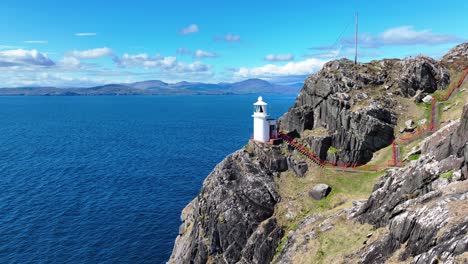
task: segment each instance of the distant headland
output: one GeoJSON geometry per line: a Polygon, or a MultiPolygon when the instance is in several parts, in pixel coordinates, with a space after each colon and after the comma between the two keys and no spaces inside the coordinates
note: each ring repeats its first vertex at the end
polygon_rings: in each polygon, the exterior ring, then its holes
{"type": "Polygon", "coordinates": [[[85,96],[108,95],[204,95],[249,94],[287,94],[296,95],[302,87],[302,83],[287,85],[282,85],[274,84],[264,80],[258,79],[249,79],[244,81],[231,83],[219,83],[215,84],[195,82],[188,82],[168,83],[157,80],[153,80],[123,84],[110,84],[86,88],[68,88],[46,87],[28,87],[6,88],[0,88],[0,96],[85,96]]]}

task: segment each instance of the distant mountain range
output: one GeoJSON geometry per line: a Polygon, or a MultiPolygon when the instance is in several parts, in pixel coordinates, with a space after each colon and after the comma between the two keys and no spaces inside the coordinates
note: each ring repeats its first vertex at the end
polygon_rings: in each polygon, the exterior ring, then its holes
{"type": "Polygon", "coordinates": [[[190,82],[167,83],[157,80],[153,80],[124,84],[111,84],[87,88],[68,88],[46,87],[29,87],[7,88],[0,88],[0,96],[77,96],[100,95],[202,95],[237,94],[297,94],[300,90],[303,84],[283,85],[273,84],[264,80],[258,79],[249,79],[244,81],[232,83],[223,83],[213,84],[190,82]]]}

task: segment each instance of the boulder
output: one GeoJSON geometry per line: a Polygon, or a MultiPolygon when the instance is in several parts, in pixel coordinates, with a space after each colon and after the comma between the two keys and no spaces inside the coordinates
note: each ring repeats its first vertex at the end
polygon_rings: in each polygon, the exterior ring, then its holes
{"type": "Polygon", "coordinates": [[[426,95],[427,97],[427,93],[423,93],[421,90],[417,90],[419,91],[416,91],[416,93],[414,97],[414,101],[415,103],[419,103],[423,101],[422,100],[426,95]]]}
{"type": "Polygon", "coordinates": [[[432,101],[433,97],[431,95],[427,95],[421,100],[425,103],[430,103],[432,101]]]}
{"type": "Polygon", "coordinates": [[[410,128],[409,129],[414,127],[414,121],[412,120],[408,120],[405,122],[406,128],[410,128]]]}
{"type": "Polygon", "coordinates": [[[445,106],[443,109],[442,108],[443,112],[445,112],[451,109],[453,105],[449,105],[445,106]]]}
{"type": "Polygon", "coordinates": [[[291,158],[292,157],[288,158],[288,167],[299,177],[304,177],[304,176],[308,170],[308,166],[306,162],[302,160],[298,161],[293,159],[291,158]]]}
{"type": "Polygon", "coordinates": [[[324,198],[330,193],[331,189],[331,187],[325,184],[316,184],[309,192],[309,196],[314,199],[316,200],[320,200],[324,198]]]}

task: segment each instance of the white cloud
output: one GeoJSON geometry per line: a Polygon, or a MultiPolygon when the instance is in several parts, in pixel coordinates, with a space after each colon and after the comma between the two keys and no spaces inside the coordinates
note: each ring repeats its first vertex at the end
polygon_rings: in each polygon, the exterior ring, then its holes
{"type": "Polygon", "coordinates": [[[197,61],[189,64],[177,61],[177,58],[172,56],[166,57],[162,57],[161,55],[151,56],[145,53],[133,55],[128,54],[124,54],[123,56],[114,58],[114,62],[120,67],[128,68],[133,67],[140,67],[148,69],[151,68],[155,68],[165,72],[179,73],[200,72],[205,72],[209,71],[209,66],[201,62],[197,61]]]}
{"type": "Polygon", "coordinates": [[[109,48],[105,47],[103,48],[99,48],[87,50],[80,51],[76,50],[70,52],[70,56],[71,56],[82,59],[92,59],[110,56],[114,55],[113,54],[113,50],[109,48]]]}
{"type": "Polygon", "coordinates": [[[47,54],[38,51],[34,49],[32,50],[16,49],[14,50],[10,50],[0,51],[0,67],[7,67],[24,65],[37,66],[52,66],[56,64],[48,58],[47,54]]]}
{"type": "Polygon", "coordinates": [[[75,33],[75,36],[82,37],[96,36],[98,34],[94,32],[78,32],[80,33],[75,33]]]}
{"type": "Polygon", "coordinates": [[[8,50],[17,49],[21,49],[22,47],[15,46],[5,45],[0,45],[0,50],[8,50]]]}
{"type": "Polygon", "coordinates": [[[188,55],[192,54],[192,51],[189,49],[182,47],[178,48],[178,50],[177,48],[176,53],[183,55],[188,55]]]}
{"type": "Polygon", "coordinates": [[[302,56],[306,58],[311,58],[328,59],[332,59],[336,58],[341,55],[343,55],[341,47],[337,49],[330,49],[330,50],[312,54],[306,54],[302,56]]]}
{"type": "Polygon", "coordinates": [[[66,56],[61,60],[59,61],[59,65],[66,68],[80,68],[81,66],[81,62],[75,57],[70,56],[66,56]]]}
{"type": "Polygon", "coordinates": [[[270,54],[264,57],[266,58],[263,58],[267,61],[271,61],[275,62],[282,61],[290,61],[294,60],[294,55],[290,54],[270,54]]]}
{"type": "Polygon", "coordinates": [[[205,51],[201,50],[197,50],[194,54],[194,57],[197,58],[215,58],[219,56],[215,53],[205,51]]]}
{"type": "Polygon", "coordinates": [[[443,34],[436,34],[429,30],[416,31],[410,26],[401,26],[403,27],[392,28],[387,30],[380,34],[379,38],[384,44],[389,45],[414,45],[421,44],[430,45],[443,44],[455,41],[459,39],[453,35],[443,34]]]}
{"type": "MultiPolygon", "coordinates": [[[[328,59],[333,60],[339,58],[347,58],[354,59],[355,53],[355,49],[353,48],[344,48],[340,46],[341,47],[339,47],[335,49],[330,48],[329,50],[320,50],[322,51],[317,53],[311,54],[304,54],[303,57],[307,58],[328,59]]],[[[359,48],[358,53],[359,58],[370,58],[374,59],[379,57],[382,55],[380,51],[375,49],[367,50],[369,49],[360,49],[359,48]]]]}
{"type": "Polygon", "coordinates": [[[237,78],[271,78],[279,76],[298,75],[303,75],[310,74],[319,70],[326,62],[326,60],[323,60],[312,58],[302,61],[294,62],[290,62],[284,65],[278,66],[280,65],[268,64],[263,66],[251,68],[242,67],[233,73],[233,76],[237,78]]]}
{"type": "Polygon", "coordinates": [[[192,24],[184,28],[179,31],[179,34],[185,35],[194,33],[199,32],[199,28],[196,24],[192,24]]]}
{"type": "Polygon", "coordinates": [[[217,41],[234,42],[239,42],[241,39],[242,38],[238,35],[234,35],[230,33],[226,34],[228,35],[222,36],[216,36],[213,38],[217,41]]]}
{"type": "MultiPolygon", "coordinates": [[[[378,48],[384,46],[401,46],[424,45],[429,46],[452,43],[462,41],[462,39],[454,35],[448,34],[440,34],[432,32],[430,29],[419,30],[415,30],[413,26],[402,26],[398,27],[390,28],[375,36],[367,33],[361,34],[358,36],[359,46],[366,48],[378,48]]],[[[354,38],[347,38],[342,41],[345,46],[350,46],[354,45],[354,38]]]]}
{"type": "Polygon", "coordinates": [[[31,44],[46,44],[49,42],[45,40],[26,40],[28,41],[24,41],[24,43],[31,44]]]}

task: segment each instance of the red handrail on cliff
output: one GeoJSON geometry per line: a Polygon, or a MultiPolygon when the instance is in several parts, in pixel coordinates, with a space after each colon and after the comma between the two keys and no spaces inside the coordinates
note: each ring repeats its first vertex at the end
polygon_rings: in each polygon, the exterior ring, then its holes
{"type": "Polygon", "coordinates": [[[462,75],[457,83],[453,83],[449,88],[445,96],[444,101],[447,101],[450,97],[452,95],[453,91],[457,89],[461,86],[468,74],[468,66],[463,73],[462,74],[462,75]]]}
{"type": "MultiPolygon", "coordinates": [[[[420,136],[426,132],[434,132],[437,128],[436,111],[439,111],[436,108],[436,98],[432,98],[431,102],[430,115],[430,124],[420,127],[410,134],[401,136],[397,139],[395,139],[394,144],[402,144],[409,143],[420,136]]],[[[462,74],[458,82],[452,84],[447,91],[446,95],[442,99],[438,98],[437,100],[447,101],[455,90],[459,88],[463,83],[465,79],[468,75],[468,67],[462,74]]],[[[394,148],[393,154],[393,158],[394,164],[400,164],[401,166],[401,161],[397,160],[395,149],[394,148]]]]}
{"type": "Polygon", "coordinates": [[[296,141],[291,137],[285,134],[281,133],[278,136],[284,140],[293,147],[312,161],[317,165],[323,168],[328,164],[334,168],[338,168],[343,170],[364,171],[379,171],[388,167],[389,166],[381,165],[383,166],[364,164],[352,163],[348,163],[340,161],[336,162],[332,162],[325,160],[321,160],[318,156],[313,153],[306,147],[296,141]]]}
{"type": "Polygon", "coordinates": [[[280,133],[279,136],[281,138],[287,142],[288,142],[288,144],[292,146],[301,153],[307,157],[311,160],[317,165],[321,167],[323,167],[323,163],[322,163],[321,159],[314,154],[304,146],[297,142],[292,138],[285,134],[280,133]]]}

